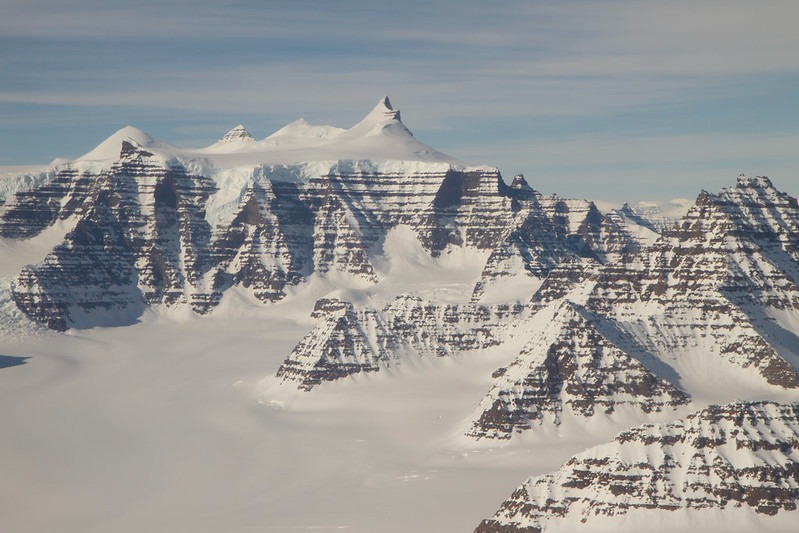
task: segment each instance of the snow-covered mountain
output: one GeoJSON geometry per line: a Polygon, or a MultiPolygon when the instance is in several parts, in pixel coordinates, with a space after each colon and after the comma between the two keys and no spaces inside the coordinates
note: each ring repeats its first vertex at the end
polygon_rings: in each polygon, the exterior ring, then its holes
{"type": "MultiPolygon", "coordinates": [[[[454,246],[490,251],[507,238],[525,263],[523,275],[538,279],[562,258],[585,254],[599,261],[630,245],[629,237],[588,203],[574,204],[558,198],[541,199],[530,187],[507,187],[495,168],[467,166],[417,141],[403,124],[386,97],[361,121],[347,130],[293,123],[262,141],[256,141],[239,125],[214,144],[202,150],[184,150],[156,141],[136,128],[124,128],[76,161],[62,164],[39,176],[16,179],[17,189],[8,191],[0,213],[0,237],[32,238],[59,221],[70,226],[62,242],[40,263],[26,267],[13,282],[13,298],[29,317],[54,329],[132,323],[148,305],[189,306],[197,313],[209,313],[232,287],[242,287],[263,303],[279,300],[312,277],[338,275],[373,284],[381,279],[376,267],[384,253],[383,244],[390,230],[399,226],[410,227],[423,247],[434,257],[454,246]],[[535,236],[536,224],[549,234],[535,236]]],[[[476,294],[507,274],[496,253],[476,294]]]]}
{"type": "MultiPolygon", "coordinates": [[[[348,129],[297,121],[258,141],[240,124],[206,148],[181,148],[159,141],[134,127],[124,127],[81,157],[0,179],[0,340],[18,326],[100,336],[104,328],[165,319],[212,324],[261,313],[271,321],[239,335],[256,337],[262,326],[270,334],[254,348],[275,364],[256,370],[262,403],[276,409],[322,404],[349,395],[368,405],[386,384],[425,379],[426,373],[462,384],[427,397],[423,413],[458,397],[444,425],[422,431],[431,441],[424,457],[468,457],[472,450],[526,455],[532,442],[551,451],[574,442],[594,445],[622,431],[615,441],[578,454],[559,469],[554,461],[517,475],[535,474],[478,531],[569,531],[578,524],[635,528],[649,513],[678,512],[686,524],[697,524],[694,512],[752,508],[754,525],[794,510],[799,494],[795,452],[799,429],[799,203],[764,177],[739,177],[734,187],[699,194],[696,200],[629,206],[603,213],[592,201],[541,195],[519,174],[508,185],[495,167],[469,165],[417,141],[386,96],[360,121],[348,129]]],[[[280,432],[300,424],[280,418],[280,432]]]]}
{"type": "MultiPolygon", "coordinates": [[[[768,179],[739,177],[737,188],[723,190],[719,195],[703,192],[683,219],[650,247],[618,253],[613,259],[602,262],[588,245],[580,249],[591,255],[582,258],[567,246],[569,234],[559,237],[544,209],[530,209],[522,214],[523,218],[492,251],[477,287],[482,293],[488,278],[515,275],[540,276],[533,288],[516,284],[532,293],[527,311],[513,316],[533,316],[544,308],[570,302],[572,315],[578,305],[583,326],[569,326],[559,334],[559,313],[541,325],[527,325],[526,337],[557,335],[570,346],[567,357],[578,355],[577,345],[593,358],[601,357],[600,347],[607,344],[619,350],[612,367],[619,368],[619,357],[629,355],[662,374],[673,385],[701,392],[706,377],[727,375],[730,381],[790,388],[799,387],[795,366],[799,358],[794,325],[799,315],[799,300],[796,283],[799,278],[799,261],[796,257],[798,212],[795,199],[777,191],[768,179]],[[578,332],[586,329],[586,320],[602,330],[593,332],[591,341],[577,341],[578,332]]],[[[371,309],[353,317],[348,329],[366,332],[376,331],[361,321],[368,315],[390,323],[386,310],[371,309]]],[[[500,336],[513,329],[504,323],[484,324],[485,336],[500,336]]],[[[585,237],[586,222],[581,222],[573,233],[583,238],[582,243],[597,241],[585,237]]],[[[552,340],[525,351],[545,355],[552,340]]],[[[428,323],[424,322],[408,326],[416,336],[428,323]]],[[[330,332],[324,324],[317,332],[320,343],[330,332]]],[[[551,369],[542,366],[533,370],[535,380],[551,369]]],[[[516,408],[506,404],[507,416],[516,408]]],[[[533,206],[540,206],[533,194],[533,206]]],[[[438,303],[426,303],[433,309],[438,303]]]]}
{"type": "Polygon", "coordinates": [[[638,426],[621,433],[610,443],[592,448],[573,457],[553,473],[530,478],[512,493],[493,517],[482,522],[475,533],[496,533],[590,530],[599,522],[609,526],[608,518],[617,518],[636,512],[648,518],[646,529],[652,531],[684,531],[696,529],[691,524],[710,523],[701,529],[708,531],[736,530],[737,513],[728,519],[723,511],[743,508],[765,517],[795,510],[799,495],[799,404],[782,404],[771,402],[737,402],[720,406],[712,406],[670,423],[638,426]]]}
{"type": "Polygon", "coordinates": [[[612,220],[632,234],[643,244],[650,244],[658,238],[660,233],[672,227],[688,210],[693,203],[690,199],[679,198],[666,202],[640,202],[634,205],[625,202],[620,208],[611,210],[607,214],[612,220]]]}
{"type": "Polygon", "coordinates": [[[664,411],[674,411],[690,402],[689,395],[647,369],[641,362],[624,352],[602,328],[589,312],[577,304],[566,300],[539,312],[538,323],[544,322],[546,327],[530,327],[524,335],[529,339],[514,361],[494,372],[495,384],[477,408],[467,435],[474,438],[509,439],[513,434],[528,431],[538,426],[559,426],[566,420],[579,420],[581,424],[586,419],[612,416],[619,410],[647,415],[664,411]]]}

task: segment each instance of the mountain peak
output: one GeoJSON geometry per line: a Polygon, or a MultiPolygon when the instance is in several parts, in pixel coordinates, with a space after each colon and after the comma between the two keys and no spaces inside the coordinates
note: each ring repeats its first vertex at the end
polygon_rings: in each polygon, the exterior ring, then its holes
{"type": "Polygon", "coordinates": [[[530,185],[526,180],[523,174],[520,173],[515,175],[511,184],[511,189],[522,190],[526,190],[531,189],[530,185]]]}
{"type": "Polygon", "coordinates": [[[388,117],[395,118],[399,119],[399,110],[395,109],[392,105],[390,99],[388,95],[385,95],[379,99],[379,100],[370,113],[370,114],[384,115],[388,117]]]}
{"type": "Polygon", "coordinates": [[[79,160],[112,160],[119,157],[121,148],[124,141],[140,147],[146,147],[155,144],[156,141],[149,135],[143,131],[133,126],[126,126],[110,136],[89,152],[80,157],[79,160]]]}
{"type": "Polygon", "coordinates": [[[368,114],[357,124],[348,130],[353,134],[371,136],[380,134],[384,132],[399,133],[412,136],[411,132],[404,125],[401,120],[400,110],[393,107],[388,96],[383,96],[368,114]]]}
{"type": "Polygon", "coordinates": [[[400,110],[392,107],[389,97],[385,94],[378,102],[366,118],[372,118],[376,120],[387,121],[391,121],[395,120],[401,122],[400,110]]]}
{"type": "Polygon", "coordinates": [[[738,177],[736,188],[740,189],[755,188],[762,189],[769,188],[773,188],[773,185],[769,178],[765,176],[748,177],[741,173],[738,177]]]}
{"type": "Polygon", "coordinates": [[[253,137],[242,124],[239,124],[224,135],[220,142],[228,143],[235,142],[250,142],[255,140],[253,137]]]}

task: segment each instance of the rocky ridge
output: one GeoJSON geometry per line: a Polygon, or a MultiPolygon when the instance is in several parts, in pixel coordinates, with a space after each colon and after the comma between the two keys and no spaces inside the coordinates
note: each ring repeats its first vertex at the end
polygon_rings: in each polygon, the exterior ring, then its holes
{"type": "Polygon", "coordinates": [[[530,340],[511,364],[494,372],[495,384],[477,408],[467,435],[474,438],[508,439],[513,435],[542,425],[559,426],[564,415],[578,420],[613,415],[619,408],[646,414],[664,411],[673,411],[689,402],[688,395],[652,372],[617,346],[601,329],[596,318],[579,305],[565,300],[553,309],[541,310],[546,326],[525,334],[530,340]]]}
{"type": "Polygon", "coordinates": [[[744,368],[751,368],[770,384],[791,388],[799,386],[796,369],[787,361],[799,357],[799,346],[772,345],[767,338],[789,334],[775,317],[779,313],[796,315],[799,308],[796,286],[799,274],[795,243],[799,240],[799,213],[795,199],[776,190],[768,179],[740,177],[736,188],[723,190],[717,195],[702,191],[694,205],[675,227],[665,232],[654,245],[622,261],[607,264],[597,272],[594,288],[585,306],[594,313],[612,320],[631,336],[641,337],[640,330],[645,328],[644,349],[664,360],[678,362],[681,357],[700,351],[744,368]]]}
{"type": "Polygon", "coordinates": [[[473,301],[493,300],[492,292],[499,292],[499,298],[507,297],[500,288],[503,284],[514,286],[522,279],[527,278],[529,287],[537,287],[555,268],[564,263],[582,259],[598,265],[617,260],[626,254],[636,252],[640,248],[634,236],[608,217],[602,214],[593,202],[561,198],[555,195],[544,197],[530,186],[522,175],[516,175],[510,189],[516,192],[516,200],[520,208],[511,230],[493,250],[487,261],[480,279],[475,286],[472,297],[473,301]]]}
{"type": "MultiPolygon", "coordinates": [[[[700,379],[736,380],[736,368],[748,371],[749,387],[771,386],[779,390],[796,388],[798,383],[790,346],[767,334],[783,326],[768,313],[794,311],[795,200],[779,192],[765,179],[740,178],[738,187],[713,195],[703,192],[683,220],[652,246],[621,253],[603,264],[596,255],[581,256],[566,246],[543,209],[524,212],[523,221],[535,220],[525,242],[549,242],[539,250],[557,249],[564,255],[548,260],[538,255],[540,281],[528,303],[516,306],[516,312],[483,321],[479,330],[484,344],[472,341],[438,344],[435,349],[406,340],[436,338],[436,332],[454,328],[463,332],[491,306],[477,304],[445,306],[416,298],[396,301],[435,311],[427,319],[403,321],[399,336],[393,320],[400,306],[382,308],[348,306],[343,318],[339,307],[328,317],[323,304],[316,313],[323,320],[286,360],[277,377],[307,391],[323,381],[336,380],[360,371],[373,372],[397,363],[406,355],[456,355],[462,351],[501,345],[511,338],[527,338],[527,344],[507,365],[494,371],[494,386],[482,400],[465,430],[469,438],[505,440],[543,427],[556,428],[564,420],[615,418],[617,412],[638,413],[639,419],[653,413],[676,413],[689,403],[700,379]],[[745,264],[758,281],[748,293],[749,279],[735,274],[745,264]],[[448,312],[459,325],[432,317],[448,312]],[[697,378],[689,372],[707,372],[707,377],[697,378]],[[763,219],[768,215],[773,226],[767,230],[763,219]]],[[[506,238],[492,251],[478,286],[484,281],[499,254],[512,239],[506,238]]],[[[539,205],[537,195],[517,178],[517,190],[525,191],[527,205],[539,205]]]]}
{"type": "Polygon", "coordinates": [[[796,509],[799,495],[799,404],[784,404],[763,401],[711,406],[672,423],[642,425],[620,433],[613,442],[590,449],[573,457],[555,472],[528,479],[504,502],[493,517],[482,522],[476,529],[476,533],[547,532],[555,522],[567,522],[576,528],[598,517],[619,516],[634,510],[654,511],[701,510],[749,507],[756,513],[767,516],[796,509]]]}
{"type": "Polygon", "coordinates": [[[307,391],[320,384],[363,372],[373,372],[400,363],[403,357],[438,357],[449,356],[469,350],[481,349],[499,345],[504,339],[507,327],[524,311],[524,305],[434,304],[413,296],[400,296],[380,310],[367,307],[356,308],[353,304],[335,299],[324,299],[317,302],[313,315],[322,321],[294,349],[281,366],[276,375],[279,380],[307,391]]]}
{"type": "MultiPolygon", "coordinates": [[[[410,226],[432,257],[453,246],[490,250],[512,230],[526,195],[506,186],[495,168],[454,166],[447,155],[429,163],[423,159],[439,153],[415,141],[386,97],[361,122],[349,130],[331,130],[333,146],[355,145],[359,142],[407,146],[422,152],[423,161],[332,161],[291,165],[254,165],[242,178],[231,181],[229,171],[201,162],[220,155],[176,152],[132,127],[125,128],[77,161],[65,163],[34,180],[21,180],[17,190],[9,190],[0,211],[0,236],[7,238],[33,238],[57,221],[68,221],[75,227],[41,264],[27,266],[13,281],[13,296],[18,306],[31,318],[54,329],[132,323],[147,305],[189,305],[198,313],[210,313],[231,287],[243,287],[262,302],[278,301],[311,276],[337,273],[375,283],[379,278],[373,264],[389,231],[398,226],[410,226]],[[227,205],[217,200],[223,187],[227,205]],[[239,194],[231,194],[230,186],[238,187],[239,194]]],[[[208,150],[209,154],[219,143],[240,146],[235,151],[265,149],[240,125],[208,150]]]]}
{"type": "Polygon", "coordinates": [[[496,168],[456,166],[442,153],[438,162],[423,159],[439,153],[424,149],[402,123],[386,97],[360,122],[349,130],[333,130],[330,138],[308,140],[329,147],[379,143],[408,147],[422,153],[420,161],[363,161],[339,160],[292,164],[257,164],[243,169],[216,169],[230,157],[274,157],[273,146],[254,140],[241,125],[207,149],[186,153],[156,141],[136,128],[126,127],[79,160],[62,164],[56,171],[8,196],[0,211],[0,237],[31,239],[58,220],[71,222],[75,227],[41,264],[28,266],[13,281],[13,296],[18,306],[31,318],[54,329],[134,322],[146,306],[190,306],[196,313],[210,313],[232,287],[242,287],[263,303],[278,301],[314,276],[337,274],[371,283],[381,279],[376,268],[387,234],[399,226],[409,226],[432,258],[455,246],[494,252],[475,295],[509,273],[507,256],[522,256],[524,275],[539,279],[564,259],[585,256],[600,262],[630,244],[629,239],[591,204],[541,197],[522,179],[507,187],[496,168]],[[222,145],[235,145],[234,153],[217,148],[222,145]],[[119,141],[118,156],[111,157],[113,145],[119,141]]]}
{"type": "MultiPolygon", "coordinates": [[[[364,286],[382,281],[386,242],[396,229],[409,230],[428,257],[441,258],[454,249],[480,250],[487,259],[467,303],[443,303],[407,293],[378,308],[329,297],[318,300],[313,315],[318,325],[295,347],[276,373],[279,383],[307,392],[325,383],[394,366],[408,358],[456,356],[466,351],[508,347],[506,364],[494,372],[492,385],[463,429],[469,438],[506,443],[520,434],[559,429],[563,422],[614,419],[620,413],[678,415],[709,378],[748,397],[799,389],[799,203],[763,177],[740,177],[736,186],[715,194],[703,191],[685,215],[675,222],[626,207],[604,216],[592,202],[540,195],[519,175],[507,186],[495,168],[466,166],[416,141],[386,97],[359,123],[347,130],[294,123],[262,141],[255,141],[241,125],[207,149],[178,152],[133,128],[125,128],[80,159],[4,183],[0,208],[0,236],[9,239],[31,239],[60,222],[71,229],[42,262],[24,267],[2,291],[29,317],[52,329],[133,324],[147,307],[189,307],[199,314],[212,313],[228,293],[241,290],[262,303],[278,302],[316,277],[364,286]],[[329,155],[363,153],[365,147],[383,154],[402,154],[405,159],[366,160],[329,155]],[[322,150],[314,161],[295,162],[292,150],[307,154],[311,147],[322,150]]],[[[481,531],[540,531],[554,520],[623,514],[628,509],[696,509],[746,505],[763,515],[796,508],[796,472],[784,465],[795,464],[797,405],[751,402],[707,409],[676,423],[632,429],[589,457],[578,456],[561,471],[525,484],[481,531]],[[778,454],[747,456],[741,468],[728,452],[732,449],[778,454]],[[628,448],[647,457],[628,464],[628,448]],[[624,500],[616,510],[612,496],[624,500]]]]}

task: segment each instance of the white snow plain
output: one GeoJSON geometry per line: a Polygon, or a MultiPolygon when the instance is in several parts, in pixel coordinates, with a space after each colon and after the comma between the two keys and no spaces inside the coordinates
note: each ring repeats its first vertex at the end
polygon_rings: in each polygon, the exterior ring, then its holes
{"type": "MultiPolygon", "coordinates": [[[[453,252],[433,261],[405,229],[399,228],[387,238],[380,284],[365,286],[316,278],[282,303],[264,307],[243,292],[230,294],[210,317],[198,318],[185,311],[150,310],[136,326],[0,337],[0,427],[4,428],[0,446],[0,527],[1,531],[106,533],[247,532],[258,531],[461,532],[474,530],[527,476],[548,473],[585,448],[611,440],[626,424],[592,424],[541,436],[530,435],[503,443],[470,440],[462,435],[479,401],[492,385],[491,372],[515,358],[524,336],[492,349],[465,353],[457,358],[410,358],[384,371],[326,384],[307,394],[271,379],[281,362],[315,322],[309,315],[316,298],[329,295],[375,304],[389,301],[401,288],[448,301],[467,301],[486,257],[453,252]]],[[[16,256],[36,260],[46,247],[46,237],[13,245],[16,256]]],[[[591,527],[635,531],[647,517],[630,516],[619,522],[598,522],[591,527]]],[[[780,529],[792,519],[781,515],[777,520],[748,516],[738,531],[749,531],[753,523],[780,529]]],[[[13,271],[20,260],[4,255],[2,274],[13,271]]],[[[704,519],[685,515],[679,522],[688,526],[704,519]]]]}
{"type": "MultiPolygon", "coordinates": [[[[268,307],[250,301],[244,294],[231,294],[211,317],[197,318],[178,311],[150,311],[136,326],[26,335],[8,334],[0,337],[0,427],[4,428],[0,445],[0,531],[160,532],[347,531],[371,532],[470,531],[494,510],[511,489],[531,473],[544,473],[587,446],[609,440],[618,429],[532,447],[523,443],[500,446],[472,443],[462,436],[466,421],[491,383],[490,373],[515,355],[514,350],[498,349],[447,359],[415,359],[387,371],[324,385],[308,394],[270,380],[280,364],[315,321],[308,316],[316,298],[329,293],[333,285],[317,279],[287,301],[268,307]]],[[[378,286],[338,288],[334,293],[365,301],[388,301],[398,287],[421,287],[419,272],[435,273],[427,288],[443,300],[467,300],[483,264],[454,254],[435,261],[417,252],[401,230],[389,240],[382,281],[378,286]]],[[[43,244],[31,241],[29,250],[15,250],[34,261],[43,244]]],[[[10,261],[5,272],[17,267],[17,261],[10,261]]]]}

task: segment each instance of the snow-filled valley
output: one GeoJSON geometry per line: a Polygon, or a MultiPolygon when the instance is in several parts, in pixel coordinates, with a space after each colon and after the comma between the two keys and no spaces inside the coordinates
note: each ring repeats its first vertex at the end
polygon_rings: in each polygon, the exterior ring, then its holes
{"type": "MultiPolygon", "coordinates": [[[[309,315],[315,299],[304,296],[265,308],[241,297],[216,315],[202,318],[150,313],[136,325],[2,338],[0,385],[4,434],[1,446],[3,526],[8,531],[228,532],[247,531],[469,531],[494,510],[505,493],[520,481],[520,473],[544,472],[585,447],[611,438],[616,431],[603,428],[587,439],[582,435],[534,445],[487,446],[465,440],[461,434],[478,398],[490,387],[490,373],[509,358],[503,350],[490,350],[456,358],[412,360],[389,372],[355,377],[352,382],[331,384],[310,395],[281,385],[272,378],[285,357],[314,324],[309,315]]],[[[440,280],[432,294],[469,295],[469,284],[440,280]]],[[[404,276],[384,281],[389,288],[412,281],[404,276]]],[[[423,266],[404,259],[400,270],[423,266]]],[[[386,299],[376,288],[373,299],[386,299]]]]}
{"type": "Polygon", "coordinates": [[[799,513],[799,203],[767,178],[740,176],[730,187],[689,200],[623,206],[604,212],[592,201],[541,195],[520,174],[507,184],[496,168],[465,164],[416,140],[385,96],[365,118],[349,129],[294,122],[260,141],[238,125],[208,148],[180,149],[127,126],[75,161],[56,161],[46,168],[12,169],[0,184],[0,531],[161,532],[332,531],[385,532],[641,531],[795,531],[799,513]]]}

